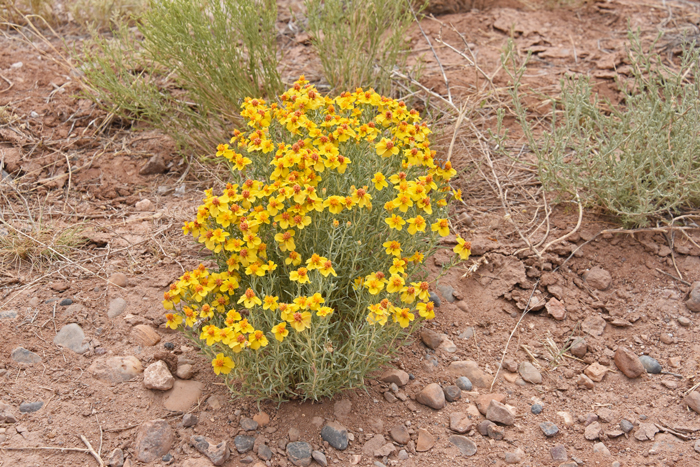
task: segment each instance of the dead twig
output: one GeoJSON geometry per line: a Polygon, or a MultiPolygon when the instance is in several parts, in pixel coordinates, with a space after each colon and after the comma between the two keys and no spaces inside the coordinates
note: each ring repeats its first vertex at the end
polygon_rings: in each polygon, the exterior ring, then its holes
{"type": "Polygon", "coordinates": [[[101,458],[99,454],[94,450],[90,443],[85,436],[81,434],[80,438],[86,446],[88,448],[88,452],[97,460],[100,467],[104,467],[104,463],[101,458]]]}
{"type": "Polygon", "coordinates": [[[0,73],[0,78],[1,78],[6,82],[8,83],[9,87],[0,91],[0,93],[3,93],[8,91],[13,87],[14,83],[12,82],[1,74],[0,73]]]}
{"type": "Polygon", "coordinates": [[[688,282],[682,279],[664,271],[658,268],[655,268],[656,271],[661,273],[687,286],[691,286],[691,283],[688,282]]]}

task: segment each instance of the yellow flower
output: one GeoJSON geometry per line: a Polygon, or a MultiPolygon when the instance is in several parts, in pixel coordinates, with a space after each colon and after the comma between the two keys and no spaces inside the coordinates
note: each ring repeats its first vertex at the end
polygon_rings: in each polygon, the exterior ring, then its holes
{"type": "Polygon", "coordinates": [[[327,259],[318,255],[314,253],[306,262],[307,266],[307,269],[310,270],[319,269],[327,259]]]}
{"type": "Polygon", "coordinates": [[[249,337],[249,344],[251,349],[256,350],[260,348],[268,345],[268,341],[263,331],[259,330],[255,330],[249,337]]]}
{"type": "Polygon", "coordinates": [[[416,308],[418,309],[419,315],[427,320],[433,319],[435,317],[434,308],[434,302],[430,301],[426,303],[421,302],[417,304],[416,308]]]}
{"type": "Polygon", "coordinates": [[[298,282],[301,284],[310,283],[310,280],[308,276],[308,271],[306,268],[302,267],[290,273],[290,280],[298,282]]]}
{"type": "Polygon", "coordinates": [[[421,232],[425,231],[426,223],[425,219],[422,216],[418,215],[414,218],[408,219],[409,226],[407,230],[412,235],[418,231],[422,231],[421,232]]]}
{"type": "Polygon", "coordinates": [[[321,304],[325,303],[325,301],[321,295],[321,294],[317,292],[313,296],[309,297],[309,308],[312,310],[317,310],[320,308],[321,304]]]}
{"type": "Polygon", "coordinates": [[[410,312],[408,308],[400,308],[396,307],[398,308],[394,308],[393,321],[398,322],[401,328],[406,328],[414,318],[414,315],[410,312]]]}
{"type": "Polygon", "coordinates": [[[267,310],[268,309],[273,311],[277,309],[278,307],[278,297],[276,296],[271,296],[267,295],[269,296],[265,296],[263,303],[263,309],[267,310]]]}
{"type": "Polygon", "coordinates": [[[276,340],[280,341],[281,343],[284,339],[289,333],[289,332],[286,328],[287,323],[283,322],[274,326],[271,330],[275,336],[276,340]]]}
{"type": "Polygon", "coordinates": [[[179,325],[183,322],[183,318],[181,315],[177,314],[168,313],[166,316],[167,321],[166,326],[174,330],[178,328],[179,325]]]}
{"type": "Polygon", "coordinates": [[[399,257],[400,257],[401,253],[401,246],[400,242],[396,241],[388,241],[384,243],[383,244],[383,248],[384,246],[386,250],[385,250],[387,255],[393,255],[399,257]]]}
{"type": "Polygon", "coordinates": [[[380,192],[383,188],[388,186],[388,184],[386,180],[386,177],[380,172],[376,172],[371,180],[374,184],[375,188],[380,192]]]}
{"type": "Polygon", "coordinates": [[[287,230],[289,231],[277,233],[274,237],[276,242],[278,242],[281,251],[294,251],[296,248],[295,243],[293,238],[295,235],[295,230],[287,230]]]}
{"type": "Polygon", "coordinates": [[[464,240],[461,236],[457,236],[457,244],[454,248],[453,251],[460,256],[460,260],[467,260],[471,253],[471,243],[464,240]]]}
{"type": "Polygon", "coordinates": [[[394,258],[393,260],[393,264],[390,268],[390,273],[393,274],[401,274],[405,272],[406,261],[400,258],[394,258]]]}
{"type": "Polygon", "coordinates": [[[203,327],[199,337],[200,340],[206,340],[206,346],[212,346],[216,342],[220,341],[220,337],[219,335],[218,328],[214,325],[208,325],[203,327]]]}
{"type": "Polygon", "coordinates": [[[246,308],[251,308],[256,305],[261,305],[262,301],[257,297],[252,289],[248,288],[244,294],[240,297],[237,303],[239,304],[243,303],[246,308]]]}
{"type": "Polygon", "coordinates": [[[334,214],[338,214],[342,211],[344,203],[344,198],[340,196],[331,196],[324,201],[323,206],[327,208],[330,212],[334,214]]]}
{"type": "Polygon", "coordinates": [[[395,229],[399,231],[402,230],[404,224],[406,224],[406,223],[403,218],[395,214],[390,217],[385,219],[385,221],[389,226],[390,228],[395,229]]]}
{"type": "Polygon", "coordinates": [[[389,279],[387,288],[387,292],[392,293],[397,293],[401,291],[405,283],[404,279],[400,276],[394,273],[389,279]]]}
{"type": "Polygon", "coordinates": [[[302,261],[300,254],[295,251],[291,251],[288,256],[285,260],[285,264],[289,265],[290,263],[294,266],[298,266],[302,261]]]}
{"type": "Polygon", "coordinates": [[[298,312],[294,313],[291,317],[290,324],[297,332],[301,332],[310,327],[311,317],[311,313],[307,311],[302,313],[298,312]]]}
{"type": "Polygon", "coordinates": [[[332,262],[329,260],[325,260],[322,266],[318,269],[321,274],[325,277],[327,277],[331,273],[334,277],[338,277],[333,267],[332,266],[332,262]]]}
{"type": "Polygon", "coordinates": [[[235,324],[234,327],[236,331],[242,334],[248,334],[254,332],[254,330],[253,326],[249,323],[247,319],[243,319],[235,324]]]}
{"type": "Polygon", "coordinates": [[[230,373],[235,366],[234,362],[230,358],[223,355],[223,353],[219,353],[216,357],[212,362],[212,364],[215,374],[219,375],[222,373],[226,375],[230,373]]]}
{"type": "Polygon", "coordinates": [[[317,310],[316,314],[321,317],[325,317],[329,316],[333,314],[333,310],[331,307],[325,306],[317,310]]]}
{"type": "Polygon", "coordinates": [[[383,157],[390,157],[399,153],[399,149],[394,143],[394,142],[384,137],[380,142],[375,145],[375,147],[377,154],[383,157]]]}
{"type": "Polygon", "coordinates": [[[435,223],[431,224],[431,231],[437,231],[440,236],[444,237],[449,235],[449,223],[447,219],[438,219],[435,223]]]}

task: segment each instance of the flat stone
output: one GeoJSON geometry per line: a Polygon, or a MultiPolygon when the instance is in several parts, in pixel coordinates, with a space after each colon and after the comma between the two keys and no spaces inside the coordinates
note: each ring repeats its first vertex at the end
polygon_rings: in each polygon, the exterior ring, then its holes
{"type": "Polygon", "coordinates": [[[386,441],[384,437],[380,434],[376,434],[371,438],[363,445],[362,452],[365,455],[372,456],[373,458],[375,452],[385,445],[386,441]]]}
{"type": "Polygon", "coordinates": [[[610,287],[612,282],[612,278],[609,272],[597,266],[595,266],[583,275],[584,279],[589,286],[597,290],[604,291],[610,287]]]}
{"type": "Polygon", "coordinates": [[[319,451],[313,451],[312,453],[312,457],[317,463],[323,467],[327,467],[328,463],[326,456],[321,452],[319,451]]]}
{"type": "Polygon", "coordinates": [[[155,330],[150,326],[146,324],[140,324],[131,329],[131,337],[134,343],[147,347],[153,346],[160,342],[161,338],[155,330]]]}
{"type": "Polygon", "coordinates": [[[463,391],[471,391],[473,387],[473,386],[471,382],[467,377],[463,376],[462,376],[458,378],[457,378],[455,383],[458,388],[463,391]]]}
{"type": "Polygon", "coordinates": [[[175,380],[173,387],[163,395],[163,405],[167,410],[185,412],[197,404],[202,395],[204,384],[198,381],[189,381],[175,380]]]}
{"type": "Polygon", "coordinates": [[[451,430],[461,434],[466,433],[472,429],[474,425],[466,413],[462,412],[454,412],[450,414],[450,428],[451,430]]]}
{"type": "Polygon", "coordinates": [[[396,449],[393,443],[386,443],[380,448],[374,452],[374,457],[377,457],[382,458],[390,456],[396,452],[396,449]]]}
{"type": "Polygon", "coordinates": [[[483,372],[475,361],[468,360],[464,361],[455,361],[450,364],[447,370],[452,376],[459,377],[463,376],[467,378],[472,382],[474,386],[481,388],[486,388],[490,387],[492,381],[492,377],[483,372]]]}
{"type": "Polygon", "coordinates": [[[263,460],[268,461],[272,459],[273,455],[273,453],[270,447],[265,444],[263,444],[258,447],[257,452],[258,457],[263,460]]]}
{"type": "Polygon", "coordinates": [[[491,421],[505,425],[513,426],[515,422],[515,413],[512,407],[506,405],[498,402],[497,400],[492,400],[487,408],[486,414],[486,418],[491,421]]]}
{"type": "Polygon", "coordinates": [[[123,298],[118,297],[111,300],[108,306],[108,310],[107,314],[109,318],[114,318],[122,314],[126,310],[127,302],[123,298]]]}
{"type": "Polygon", "coordinates": [[[128,284],[128,279],[125,273],[118,272],[111,275],[108,280],[109,282],[110,283],[119,287],[126,287],[128,284]]]}
{"type": "Polygon", "coordinates": [[[12,408],[10,405],[0,401],[0,423],[17,423],[17,418],[13,412],[12,408]]]}
{"type": "Polygon", "coordinates": [[[396,442],[400,444],[405,445],[410,441],[410,435],[405,425],[401,424],[396,426],[391,429],[389,433],[392,439],[396,442]]]}
{"type": "Polygon", "coordinates": [[[523,451],[519,448],[512,452],[506,452],[504,461],[505,459],[506,464],[517,464],[521,462],[524,456],[524,451],[523,451]]]}
{"type": "MultiPolygon", "coordinates": [[[[334,413],[336,418],[341,419],[345,418],[349,416],[352,410],[352,402],[348,399],[342,399],[334,403],[334,413]]],[[[406,382],[408,382],[408,374],[406,374],[406,382]]],[[[397,382],[393,380],[391,381],[385,381],[387,382],[397,382]]],[[[402,371],[401,369],[397,371],[402,371]]],[[[398,385],[398,381],[396,384],[398,385]]]]}
{"type": "Polygon", "coordinates": [[[685,317],[681,316],[677,318],[678,323],[682,326],[684,327],[688,327],[692,324],[691,320],[685,317]]]}
{"type": "Polygon", "coordinates": [[[556,298],[552,297],[546,304],[545,307],[549,315],[556,320],[560,321],[566,319],[566,310],[563,303],[556,298]]]}
{"type": "Polygon", "coordinates": [[[647,373],[654,374],[660,374],[662,370],[662,367],[659,362],[655,359],[651,357],[646,355],[639,356],[639,360],[647,373]]]}
{"type": "Polygon", "coordinates": [[[390,403],[393,403],[397,401],[396,395],[395,397],[394,394],[389,391],[388,391],[383,394],[386,401],[390,403]]]}
{"type": "Polygon", "coordinates": [[[16,310],[8,310],[0,312],[0,319],[16,319],[18,315],[16,310]]]}
{"type": "Polygon", "coordinates": [[[405,386],[409,381],[409,377],[408,373],[402,370],[398,369],[392,369],[387,371],[381,376],[380,380],[387,383],[391,384],[395,384],[400,387],[405,386]]]}
{"type": "Polygon", "coordinates": [[[442,409],[446,404],[444,392],[438,383],[432,383],[428,385],[420,392],[416,398],[416,402],[438,410],[442,409]]]}
{"type": "Polygon", "coordinates": [[[692,284],[691,292],[690,291],[688,300],[685,302],[686,306],[690,311],[695,312],[700,312],[700,282],[696,282],[692,284]]]}
{"type": "Polygon", "coordinates": [[[597,382],[601,382],[609,370],[610,369],[598,363],[599,362],[595,362],[588,366],[584,371],[585,375],[589,377],[593,381],[597,382]]]}
{"type": "Polygon", "coordinates": [[[453,435],[449,437],[450,444],[456,446],[462,455],[466,457],[470,457],[476,454],[477,450],[476,444],[468,438],[464,436],[457,435],[453,435]]]}
{"type": "Polygon", "coordinates": [[[288,437],[290,442],[294,442],[299,441],[300,437],[300,432],[297,428],[293,427],[289,429],[288,433],[288,437]]]}
{"type": "Polygon", "coordinates": [[[306,467],[310,465],[312,457],[312,446],[308,443],[299,441],[297,442],[292,442],[287,444],[286,449],[287,457],[295,466],[306,467]]]}
{"type": "Polygon", "coordinates": [[[36,401],[34,402],[24,402],[20,404],[19,409],[20,413],[31,413],[36,412],[41,409],[44,405],[44,402],[40,401],[36,401]]]}
{"type": "Polygon", "coordinates": [[[601,454],[607,457],[609,457],[611,454],[608,448],[602,442],[598,442],[593,445],[593,452],[601,454]]]}
{"type": "Polygon", "coordinates": [[[602,428],[599,422],[593,422],[586,427],[584,434],[585,439],[590,441],[595,440],[599,438],[602,432],[602,428]]]}
{"type": "Polygon", "coordinates": [[[700,393],[696,390],[690,393],[685,397],[683,401],[685,405],[700,415],[700,393]]]}
{"type": "Polygon", "coordinates": [[[568,454],[565,445],[556,445],[550,449],[550,454],[553,461],[558,462],[564,462],[568,460],[568,454]]]}
{"type": "Polygon", "coordinates": [[[107,465],[110,467],[122,467],[124,464],[124,454],[122,449],[116,447],[110,454],[106,459],[107,465]]]}
{"type": "Polygon", "coordinates": [[[330,422],[325,425],[321,431],[321,436],[323,440],[329,443],[329,445],[338,450],[345,450],[348,446],[348,431],[344,426],[336,422],[330,422]]]}
{"type": "Polygon", "coordinates": [[[431,349],[437,349],[444,340],[445,336],[427,328],[422,328],[420,334],[421,340],[425,345],[431,349]]]}
{"type": "Polygon", "coordinates": [[[230,458],[230,451],[226,440],[224,440],[220,443],[217,443],[209,438],[198,435],[190,437],[190,444],[198,451],[208,457],[211,462],[216,466],[222,465],[230,458]]]}
{"type": "Polygon", "coordinates": [[[85,336],[81,327],[76,323],[71,323],[62,327],[56,335],[53,340],[54,343],[60,346],[65,347],[79,354],[82,354],[89,350],[89,346],[87,343],[83,343],[85,336]]]}
{"type": "Polygon", "coordinates": [[[168,170],[163,159],[160,154],[155,154],[143,165],[139,171],[139,175],[154,175],[164,173],[168,170]]]}
{"type": "Polygon", "coordinates": [[[518,371],[522,378],[526,381],[533,384],[542,384],[542,375],[536,367],[529,362],[522,362],[519,366],[518,371]]]}
{"type": "Polygon", "coordinates": [[[134,450],[137,459],[144,463],[152,462],[167,454],[172,446],[174,439],[174,435],[172,429],[166,421],[162,419],[158,419],[145,422],[140,426],[137,432],[134,450]]]}
{"type": "Polygon", "coordinates": [[[622,419],[619,424],[620,428],[624,433],[628,433],[631,432],[634,427],[634,426],[631,422],[626,419],[622,419]]]}
{"type": "Polygon", "coordinates": [[[449,353],[455,353],[458,349],[452,340],[449,339],[445,337],[441,343],[438,347],[438,351],[439,350],[449,353]]]}
{"type": "Polygon", "coordinates": [[[601,317],[597,315],[593,315],[584,320],[581,324],[582,331],[592,336],[597,337],[601,336],[604,332],[607,324],[605,320],[601,317]]]}
{"type": "Polygon", "coordinates": [[[485,420],[478,423],[476,427],[478,432],[483,436],[488,436],[489,428],[491,426],[495,426],[495,423],[494,423],[489,420],[485,420]]]}
{"type": "Polygon", "coordinates": [[[603,407],[597,411],[597,415],[600,421],[604,423],[611,423],[616,417],[616,415],[614,411],[606,407],[603,407]]]}
{"type": "Polygon", "coordinates": [[[563,411],[559,411],[561,412],[557,412],[557,415],[562,418],[563,421],[566,426],[572,426],[574,422],[573,417],[569,412],[563,411]]]}
{"type": "Polygon", "coordinates": [[[133,356],[127,356],[123,357],[104,357],[96,359],[90,366],[88,370],[95,378],[115,384],[128,381],[142,372],[143,368],[139,360],[133,356]]]}
{"type": "Polygon", "coordinates": [[[595,385],[593,381],[587,376],[584,374],[580,374],[577,380],[577,385],[581,387],[584,387],[588,389],[592,389],[595,385]]]}
{"type": "Polygon", "coordinates": [[[640,360],[634,352],[623,346],[619,346],[615,353],[614,358],[615,364],[619,370],[629,378],[633,379],[638,377],[645,373],[645,370],[640,360]]]}
{"type": "Polygon", "coordinates": [[[255,443],[255,437],[247,435],[239,435],[234,438],[234,444],[237,450],[241,455],[252,450],[255,443]]]}
{"type": "Polygon", "coordinates": [[[479,411],[482,415],[486,414],[488,406],[492,400],[496,400],[502,404],[505,403],[506,395],[502,394],[495,393],[493,394],[486,394],[477,396],[475,400],[476,405],[479,411]]]}
{"type": "Polygon", "coordinates": [[[262,412],[260,412],[253,416],[253,421],[257,422],[260,427],[263,427],[269,424],[270,420],[270,419],[269,415],[265,412],[260,411],[262,412]]]}
{"type": "Polygon", "coordinates": [[[22,347],[17,347],[11,352],[11,357],[15,362],[30,365],[41,362],[41,357],[37,354],[22,347]]]}
{"type": "Polygon", "coordinates": [[[423,428],[418,430],[418,436],[416,444],[416,451],[420,452],[424,452],[430,450],[435,444],[436,440],[434,436],[430,432],[423,428]]]}
{"type": "Polygon", "coordinates": [[[244,431],[253,431],[257,430],[259,426],[258,422],[250,418],[246,417],[241,417],[239,424],[244,431]]]}
{"type": "Polygon", "coordinates": [[[195,414],[189,413],[187,413],[183,415],[182,424],[185,428],[194,426],[199,422],[198,418],[195,414]]]}
{"type": "Polygon", "coordinates": [[[168,369],[167,364],[161,360],[157,360],[146,368],[144,372],[144,384],[146,388],[151,389],[165,391],[173,388],[175,379],[174,378],[168,369]]]}
{"type": "Polygon", "coordinates": [[[559,433],[559,429],[556,424],[549,422],[544,422],[539,425],[542,431],[546,437],[552,437],[558,434],[559,433]]]}
{"type": "Polygon", "coordinates": [[[448,402],[455,402],[461,398],[461,390],[459,387],[452,385],[446,386],[443,390],[445,398],[448,402]]]}

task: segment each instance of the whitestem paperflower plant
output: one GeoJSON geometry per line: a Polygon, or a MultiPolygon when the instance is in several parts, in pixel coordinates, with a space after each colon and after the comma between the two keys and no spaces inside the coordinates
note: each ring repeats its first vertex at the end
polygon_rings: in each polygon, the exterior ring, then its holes
{"type": "MultiPolygon", "coordinates": [[[[222,375],[233,393],[263,399],[318,399],[363,384],[364,376],[388,361],[418,322],[435,317],[424,261],[433,254],[440,236],[448,236],[447,203],[454,194],[448,182],[456,173],[449,162],[438,162],[428,140],[430,130],[415,110],[409,110],[403,102],[381,96],[370,89],[344,93],[334,99],[324,97],[302,77],[275,104],[252,98],[245,99],[241,114],[247,122],[247,132],[235,131],[229,143],[218,146],[216,155],[231,163],[232,180],[221,193],[208,190],[194,220],[185,224],[183,230],[210,251],[217,265],[216,272],[201,265],[171,285],[164,298],[168,327],[181,330],[211,358],[215,373],[222,375]]],[[[459,237],[452,264],[469,257],[469,244],[459,237]]]]}

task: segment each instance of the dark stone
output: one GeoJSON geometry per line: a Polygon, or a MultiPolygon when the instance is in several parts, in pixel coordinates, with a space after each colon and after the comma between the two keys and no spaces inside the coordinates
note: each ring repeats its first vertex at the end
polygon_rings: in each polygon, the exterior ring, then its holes
{"type": "Polygon", "coordinates": [[[153,462],[168,453],[174,441],[174,434],[166,420],[158,419],[143,423],[137,432],[134,451],[136,457],[140,462],[147,463],[153,462]]]}
{"type": "Polygon", "coordinates": [[[240,425],[243,430],[248,431],[254,431],[258,429],[259,425],[256,421],[246,417],[241,417],[240,421],[240,425]]]}
{"type": "Polygon", "coordinates": [[[15,361],[19,363],[28,364],[32,364],[37,363],[41,361],[41,357],[35,353],[26,349],[22,347],[18,347],[11,352],[11,358],[15,361]]]}
{"type": "Polygon", "coordinates": [[[456,386],[460,389],[464,391],[471,391],[473,386],[471,382],[467,377],[463,376],[460,377],[456,379],[456,386]]]}
{"type": "Polygon", "coordinates": [[[255,441],[255,437],[251,436],[243,435],[239,435],[234,438],[234,443],[236,448],[239,453],[243,454],[253,449],[255,441]]]}
{"type": "Polygon", "coordinates": [[[658,374],[662,372],[662,367],[658,361],[651,357],[644,355],[639,357],[639,359],[642,364],[647,372],[651,374],[658,374]]]}
{"type": "Polygon", "coordinates": [[[429,295],[429,301],[433,302],[434,303],[434,307],[436,308],[440,307],[441,302],[439,296],[433,292],[430,292],[429,295]]]}
{"type": "Polygon", "coordinates": [[[324,426],[321,432],[322,438],[334,448],[340,450],[345,450],[348,446],[348,433],[345,427],[336,422],[330,422],[324,426]]]}
{"type": "Polygon", "coordinates": [[[449,402],[455,402],[461,398],[461,389],[456,386],[450,385],[443,388],[444,396],[445,394],[445,399],[449,402]]]}
{"type": "Polygon", "coordinates": [[[536,403],[531,406],[531,412],[536,415],[540,414],[542,412],[543,408],[544,407],[540,404],[536,403]]]}
{"type": "Polygon", "coordinates": [[[287,443],[286,449],[287,457],[295,466],[306,467],[310,465],[312,457],[312,446],[308,443],[300,441],[296,442],[287,443]]]}
{"type": "Polygon", "coordinates": [[[540,427],[543,433],[548,437],[552,437],[559,433],[559,429],[558,428],[554,423],[548,422],[544,422],[540,424],[540,427]]]}
{"type": "Polygon", "coordinates": [[[174,459],[174,457],[169,453],[167,454],[166,454],[162,457],[162,461],[166,463],[169,463],[173,461],[174,459]]]}
{"type": "Polygon", "coordinates": [[[464,436],[454,435],[449,437],[449,442],[457,447],[462,455],[468,457],[472,456],[476,454],[477,448],[476,444],[468,438],[464,436]]]}
{"type": "Polygon", "coordinates": [[[486,420],[483,421],[477,424],[477,429],[481,435],[486,436],[488,436],[488,428],[491,426],[495,425],[492,421],[486,420]]]}
{"type": "Polygon", "coordinates": [[[197,435],[190,438],[190,444],[201,453],[208,457],[211,462],[215,465],[222,465],[229,459],[230,455],[228,444],[225,440],[218,444],[206,437],[197,435]]]}
{"type": "Polygon", "coordinates": [[[184,428],[195,426],[198,422],[198,418],[195,414],[187,413],[183,415],[183,421],[182,419],[183,427],[186,427],[184,428]]]}
{"type": "Polygon", "coordinates": [[[628,433],[631,432],[634,427],[634,425],[629,421],[623,418],[620,422],[620,428],[624,433],[628,433]]]}
{"type": "Polygon", "coordinates": [[[175,349],[175,345],[171,342],[167,342],[165,343],[164,344],[164,348],[171,351],[175,349]]]}
{"type": "Polygon", "coordinates": [[[63,298],[59,303],[60,306],[65,306],[63,307],[73,304],[73,300],[69,298],[63,298]]]}
{"type": "Polygon", "coordinates": [[[31,413],[35,412],[39,410],[43,407],[44,403],[41,401],[37,401],[35,402],[25,402],[20,404],[19,409],[21,413],[31,413]]]}
{"type": "Polygon", "coordinates": [[[264,460],[271,460],[273,454],[270,448],[265,444],[264,444],[260,446],[259,447],[257,453],[260,458],[264,460]]]}

